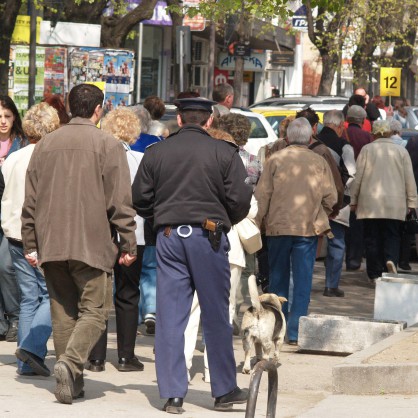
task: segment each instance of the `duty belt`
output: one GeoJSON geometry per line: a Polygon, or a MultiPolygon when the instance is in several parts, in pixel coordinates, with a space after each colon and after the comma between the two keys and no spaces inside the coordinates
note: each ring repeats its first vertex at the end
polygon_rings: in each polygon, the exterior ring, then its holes
{"type": "MultiPolygon", "coordinates": [[[[216,221],[208,219],[205,219],[201,225],[181,225],[177,226],[177,233],[180,237],[184,238],[188,238],[192,233],[192,227],[200,227],[205,230],[209,231],[208,238],[212,248],[214,251],[218,251],[220,246],[223,230],[224,232],[224,224],[220,221],[216,221]],[[184,233],[181,229],[188,228],[188,232],[184,233]]],[[[166,238],[170,237],[173,226],[168,226],[164,227],[164,231],[163,233],[166,238]]]]}

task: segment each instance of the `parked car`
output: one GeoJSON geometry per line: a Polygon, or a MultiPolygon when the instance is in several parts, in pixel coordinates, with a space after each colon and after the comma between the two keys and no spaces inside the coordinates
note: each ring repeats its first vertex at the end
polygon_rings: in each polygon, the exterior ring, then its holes
{"type": "Polygon", "coordinates": [[[251,124],[251,130],[249,139],[247,143],[244,148],[251,154],[257,155],[260,148],[265,145],[269,143],[273,142],[277,140],[277,136],[269,123],[266,118],[262,115],[251,111],[245,110],[238,108],[232,108],[230,112],[242,114],[248,118],[251,124]]]}
{"type": "Polygon", "coordinates": [[[408,127],[409,129],[413,129],[418,131],[418,107],[416,106],[408,106],[405,108],[407,112],[407,118],[406,116],[408,127]]]}
{"type": "MultiPolygon", "coordinates": [[[[262,114],[267,120],[272,127],[276,135],[279,136],[279,128],[281,121],[287,117],[292,116],[296,116],[296,113],[302,110],[308,106],[302,107],[294,105],[287,105],[289,106],[273,107],[260,107],[252,108],[252,111],[256,113],[262,114]]],[[[323,124],[322,126],[323,116],[323,112],[317,111],[320,122],[318,127],[318,131],[322,130],[323,124]]]]}
{"type": "Polygon", "coordinates": [[[418,136],[418,130],[412,129],[403,129],[401,132],[400,136],[405,140],[407,141],[411,138],[418,136]]]}
{"type": "Polygon", "coordinates": [[[312,96],[297,95],[293,96],[276,97],[269,98],[256,103],[250,106],[251,110],[257,107],[273,106],[294,105],[298,105],[302,107],[308,105],[321,104],[342,104],[343,106],[348,103],[349,98],[341,96],[312,96]]]}

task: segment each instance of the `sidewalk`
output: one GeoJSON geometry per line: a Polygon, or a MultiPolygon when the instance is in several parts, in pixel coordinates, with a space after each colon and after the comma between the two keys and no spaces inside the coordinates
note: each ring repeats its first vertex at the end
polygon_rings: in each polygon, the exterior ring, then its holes
{"type": "MultiPolygon", "coordinates": [[[[55,377],[20,377],[16,373],[14,352],[17,346],[13,343],[0,342],[0,417],[26,418],[51,417],[101,417],[130,417],[151,418],[168,416],[161,409],[165,401],[159,399],[155,373],[152,336],[138,335],[136,353],[145,366],[144,372],[119,373],[115,367],[117,360],[115,326],[113,316],[110,323],[108,356],[105,373],[85,372],[85,398],[74,402],[72,406],[59,404],[54,398],[55,377]]],[[[279,388],[276,418],[300,417],[305,418],[383,418],[387,417],[418,418],[418,394],[414,396],[408,395],[391,396],[383,394],[379,396],[349,396],[332,394],[332,367],[342,362],[344,358],[336,356],[301,354],[295,346],[284,345],[281,354],[281,365],[279,369],[279,388]]],[[[368,282],[365,272],[344,272],[340,286],[345,292],[345,298],[327,298],[322,296],[324,284],[324,268],[322,260],[316,263],[310,309],[310,313],[345,315],[373,318],[374,289],[368,282]]],[[[210,385],[203,381],[203,353],[196,349],[192,372],[192,380],[184,405],[184,418],[229,417],[245,417],[245,406],[236,405],[233,412],[222,413],[213,411],[213,400],[210,394],[210,385]]],[[[240,338],[234,336],[234,345],[239,387],[248,387],[250,376],[241,374],[244,356],[240,338]]],[[[267,376],[263,376],[258,397],[256,417],[265,417],[267,401],[267,376]]],[[[49,344],[50,353],[46,362],[51,371],[55,362],[52,339],[49,344]]],[[[413,268],[418,271],[418,264],[413,264],[413,268]]],[[[142,325],[140,331],[145,332],[142,325]]]]}

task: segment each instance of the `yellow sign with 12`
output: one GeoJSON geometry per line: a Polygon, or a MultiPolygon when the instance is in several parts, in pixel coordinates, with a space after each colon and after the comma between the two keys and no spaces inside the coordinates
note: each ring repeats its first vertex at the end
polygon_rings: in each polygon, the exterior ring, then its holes
{"type": "Polygon", "coordinates": [[[401,94],[400,85],[401,87],[401,68],[382,67],[380,70],[380,96],[400,96],[401,94]]]}

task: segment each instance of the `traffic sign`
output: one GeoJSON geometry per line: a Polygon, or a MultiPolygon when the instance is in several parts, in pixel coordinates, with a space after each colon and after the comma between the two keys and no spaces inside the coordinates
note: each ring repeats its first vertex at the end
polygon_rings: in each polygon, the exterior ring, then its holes
{"type": "Polygon", "coordinates": [[[401,68],[382,67],[380,70],[380,96],[401,96],[401,91],[400,87],[401,85],[401,68]]]}

